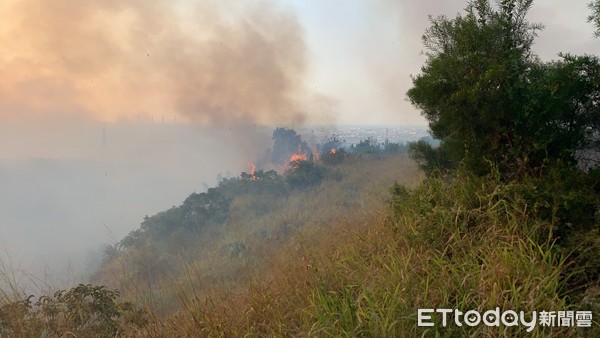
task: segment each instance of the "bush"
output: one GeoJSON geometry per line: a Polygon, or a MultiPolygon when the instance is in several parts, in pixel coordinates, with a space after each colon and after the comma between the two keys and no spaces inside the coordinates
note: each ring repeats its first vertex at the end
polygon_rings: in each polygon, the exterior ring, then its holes
{"type": "Polygon", "coordinates": [[[148,321],[146,312],[135,308],[130,302],[118,302],[119,294],[118,290],[110,290],[103,286],[96,286],[81,284],[71,289],[58,291],[51,296],[42,296],[34,303],[32,295],[21,301],[8,303],[0,307],[0,336],[17,337],[60,337],[68,335],[83,337],[115,337],[118,333],[127,330],[131,332],[146,325],[148,321]]]}
{"type": "Polygon", "coordinates": [[[445,171],[453,167],[453,163],[450,159],[450,156],[445,147],[441,146],[434,147],[424,140],[420,140],[409,144],[409,154],[412,159],[416,161],[422,171],[423,170],[428,176],[437,171],[445,171]]]}
{"type": "Polygon", "coordinates": [[[294,161],[290,163],[290,168],[285,177],[287,182],[291,187],[295,188],[299,188],[312,186],[320,184],[326,175],[326,171],[324,167],[318,165],[311,161],[299,160],[301,161],[294,161]]]}

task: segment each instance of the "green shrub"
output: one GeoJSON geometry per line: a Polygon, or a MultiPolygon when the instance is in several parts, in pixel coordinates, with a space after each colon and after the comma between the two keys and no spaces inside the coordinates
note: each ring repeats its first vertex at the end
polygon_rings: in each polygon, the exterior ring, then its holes
{"type": "Polygon", "coordinates": [[[11,337],[61,337],[65,336],[84,337],[113,337],[127,330],[131,332],[144,326],[149,322],[145,311],[135,308],[133,304],[128,302],[118,302],[119,292],[115,290],[110,290],[103,286],[95,286],[81,284],[67,291],[63,290],[55,292],[52,296],[42,296],[34,303],[31,296],[21,301],[11,302],[0,307],[0,335],[11,337]]]}

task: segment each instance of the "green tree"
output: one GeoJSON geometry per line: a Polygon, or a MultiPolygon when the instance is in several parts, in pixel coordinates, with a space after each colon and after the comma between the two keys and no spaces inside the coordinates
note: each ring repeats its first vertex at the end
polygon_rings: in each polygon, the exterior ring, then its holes
{"type": "Polygon", "coordinates": [[[433,173],[437,169],[451,169],[453,164],[447,157],[447,153],[444,146],[434,147],[423,139],[409,144],[409,153],[410,155],[425,173],[429,174],[433,173]]]}
{"type": "Polygon", "coordinates": [[[300,188],[312,186],[320,184],[327,174],[325,168],[316,164],[313,161],[301,160],[290,162],[290,167],[286,175],[286,181],[292,188],[300,188]]]}
{"type": "Polygon", "coordinates": [[[208,225],[220,224],[227,219],[231,200],[231,198],[224,196],[218,188],[210,188],[207,192],[190,194],[185,200],[182,205],[168,209],[150,217],[146,216],[140,226],[141,232],[135,231],[129,234],[119,245],[126,247],[139,242],[139,240],[148,236],[153,240],[159,240],[168,238],[176,229],[184,229],[190,231],[194,231],[208,225]]]}
{"type": "MultiPolygon", "coordinates": [[[[501,0],[496,7],[487,0],[477,0],[468,2],[465,14],[450,20],[443,16],[432,20],[423,37],[428,57],[420,75],[413,78],[413,86],[407,94],[411,102],[420,109],[429,122],[432,135],[442,141],[440,150],[446,153],[434,155],[428,147],[420,159],[441,158],[454,165],[460,163],[477,174],[486,174],[494,167],[507,177],[519,177],[526,174],[538,175],[548,164],[559,163],[575,165],[578,151],[591,148],[593,139],[588,132],[597,128],[599,75],[597,58],[589,56],[579,57],[565,56],[559,61],[543,64],[530,50],[537,32],[543,26],[527,22],[526,15],[532,4],[533,0],[501,0]]],[[[414,154],[418,147],[413,147],[414,154]]]]}
{"type": "Polygon", "coordinates": [[[390,142],[389,139],[385,139],[384,143],[382,145],[382,149],[383,153],[388,154],[398,154],[406,152],[408,148],[404,143],[400,142],[390,142]]]}
{"type": "Polygon", "coordinates": [[[426,172],[433,172],[436,167],[453,167],[459,165],[471,173],[483,176],[498,171],[503,179],[515,184],[511,187],[531,208],[528,213],[548,226],[536,230],[539,239],[554,239],[557,250],[569,256],[570,271],[563,277],[572,290],[582,290],[597,283],[600,273],[598,230],[600,178],[600,59],[592,55],[575,56],[564,54],[556,61],[543,62],[532,53],[531,48],[536,31],[543,27],[527,22],[526,15],[532,4],[532,0],[501,0],[494,6],[487,0],[469,1],[465,14],[451,20],[444,17],[433,19],[423,38],[429,56],[419,75],[413,78],[413,86],[407,94],[411,102],[420,109],[429,122],[432,135],[441,141],[439,148],[433,148],[423,142],[411,145],[411,154],[426,172]],[[583,165],[582,158],[590,158],[595,163],[583,165]]]}
{"type": "Polygon", "coordinates": [[[488,161],[506,162],[513,146],[516,116],[528,74],[528,69],[534,58],[530,50],[536,30],[542,27],[526,22],[525,16],[532,4],[531,0],[502,1],[496,10],[487,0],[469,1],[465,14],[450,20],[443,16],[431,20],[432,25],[426,31],[423,37],[424,44],[429,49],[427,62],[422,68],[422,73],[413,79],[414,86],[407,93],[411,102],[420,109],[429,122],[432,135],[441,141],[449,159],[456,162],[463,161],[469,168],[481,173],[489,171],[488,161]]]}
{"type": "Polygon", "coordinates": [[[568,55],[561,55],[561,59],[543,64],[538,63],[532,67],[532,76],[525,96],[526,102],[522,104],[521,110],[523,118],[518,121],[517,137],[521,145],[520,151],[524,160],[528,162],[530,167],[537,168],[554,164],[559,164],[574,168],[582,163],[581,158],[591,154],[591,160],[597,157],[598,145],[598,129],[600,125],[600,60],[594,56],[574,56],[568,55]]]}
{"type": "Polygon", "coordinates": [[[360,154],[377,154],[382,151],[381,147],[375,138],[371,137],[367,137],[369,138],[359,141],[356,145],[352,144],[349,150],[351,153],[360,154]]]}
{"type": "Polygon", "coordinates": [[[146,311],[136,308],[131,302],[119,302],[120,295],[118,291],[109,289],[104,286],[95,286],[88,284],[80,284],[68,290],[59,290],[52,295],[42,296],[34,303],[32,295],[21,301],[13,302],[0,306],[0,335],[10,337],[118,337],[124,330],[129,329],[141,328],[148,324],[148,315],[146,311]]]}
{"type": "Polygon", "coordinates": [[[595,29],[594,35],[597,37],[600,37],[600,0],[596,0],[596,1],[589,3],[589,7],[593,13],[588,17],[588,21],[592,23],[595,27],[596,31],[595,29]]]}

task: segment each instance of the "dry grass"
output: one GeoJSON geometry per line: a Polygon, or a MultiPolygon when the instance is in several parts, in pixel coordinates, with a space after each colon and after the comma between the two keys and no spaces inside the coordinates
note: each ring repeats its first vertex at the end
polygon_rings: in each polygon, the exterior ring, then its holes
{"type": "Polygon", "coordinates": [[[566,260],[554,250],[553,243],[539,238],[538,233],[548,225],[529,216],[527,206],[511,186],[489,178],[480,179],[464,175],[453,178],[422,180],[413,163],[404,158],[389,158],[384,160],[360,161],[339,166],[341,181],[327,181],[317,188],[299,191],[283,200],[270,201],[275,211],[264,213],[245,213],[246,209],[255,205],[250,195],[233,202],[230,221],[221,228],[204,229],[196,246],[168,254],[155,251],[156,256],[148,256],[145,250],[128,252],[106,266],[101,276],[105,282],[116,286],[150,312],[150,322],[145,328],[122,332],[122,336],[179,337],[220,336],[352,336],[392,337],[405,336],[530,336],[534,337],[592,335],[598,332],[598,325],[587,331],[577,331],[572,328],[538,329],[528,334],[523,327],[443,327],[422,328],[417,326],[417,308],[449,308],[485,311],[497,307],[526,312],[545,310],[580,310],[564,296],[566,260]],[[395,180],[412,189],[398,189],[390,208],[389,188],[395,180]],[[140,266],[156,274],[141,272],[140,266]]]}
{"type": "Polygon", "coordinates": [[[545,309],[566,310],[571,308],[561,294],[561,274],[565,272],[564,259],[553,252],[552,243],[536,244],[530,232],[541,225],[527,219],[522,205],[499,185],[480,182],[450,184],[431,180],[396,206],[394,218],[383,212],[357,212],[352,219],[339,219],[324,227],[308,227],[296,233],[293,239],[279,250],[270,249],[262,256],[269,273],[259,272],[244,283],[245,287],[234,290],[216,290],[204,301],[185,308],[176,315],[158,324],[160,334],[218,336],[412,336],[424,334],[447,336],[465,335],[482,336],[570,336],[578,334],[573,328],[537,329],[529,335],[523,327],[477,328],[438,327],[428,330],[416,326],[416,308],[450,308],[485,311],[494,308],[522,310],[528,313],[545,309]]]}

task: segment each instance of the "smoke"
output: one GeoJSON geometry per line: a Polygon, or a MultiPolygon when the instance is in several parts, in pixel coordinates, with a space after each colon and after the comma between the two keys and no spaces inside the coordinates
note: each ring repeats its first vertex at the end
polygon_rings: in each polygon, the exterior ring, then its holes
{"type": "MultiPolygon", "coordinates": [[[[366,13],[369,26],[361,40],[365,50],[370,52],[361,55],[367,66],[367,70],[379,92],[381,100],[385,102],[391,110],[403,112],[414,111],[413,107],[407,102],[405,94],[412,86],[411,75],[416,75],[425,59],[421,37],[429,24],[428,16],[445,15],[452,18],[466,6],[466,0],[454,0],[440,1],[430,0],[414,1],[376,0],[368,3],[366,13]]],[[[400,123],[423,123],[423,120],[417,119],[407,114],[399,114],[400,123]]]]}
{"type": "Polygon", "coordinates": [[[83,116],[103,121],[176,119],[177,117],[208,125],[251,124],[298,124],[307,120],[306,106],[301,103],[314,96],[304,89],[303,81],[308,67],[306,47],[301,26],[293,13],[269,1],[256,1],[243,4],[233,0],[192,2],[187,1],[145,0],[118,1],[106,0],[24,0],[3,2],[0,6],[0,44],[4,47],[0,59],[0,119],[83,116]]]}
{"type": "Polygon", "coordinates": [[[309,65],[304,33],[294,13],[271,1],[240,1],[130,0],[0,0],[0,138],[0,246],[8,241],[12,255],[21,256],[39,271],[38,261],[47,262],[55,271],[60,262],[81,257],[86,250],[108,241],[107,229],[119,239],[138,226],[143,217],[179,204],[189,194],[215,185],[217,176],[231,176],[248,169],[248,163],[261,156],[270,142],[270,124],[291,125],[309,122],[312,111],[329,111],[334,102],[305,89],[305,78],[309,65]]]}
{"type": "MultiPolygon", "coordinates": [[[[409,1],[387,0],[370,1],[369,10],[365,11],[369,16],[370,28],[367,33],[368,39],[363,39],[364,49],[368,51],[379,50],[378,53],[369,52],[364,55],[365,63],[369,65],[372,77],[378,82],[384,98],[394,106],[412,109],[405,99],[405,93],[413,85],[409,75],[417,75],[426,58],[423,53],[424,49],[421,38],[426,29],[430,26],[429,16],[435,18],[443,14],[450,20],[463,13],[469,1],[463,0],[449,0],[443,1],[431,0],[409,1]]],[[[543,23],[546,27],[535,41],[534,51],[544,60],[556,59],[557,54],[567,52],[578,54],[593,53],[598,49],[599,41],[591,38],[591,31],[588,27],[590,35],[580,34],[586,31],[586,2],[575,2],[567,4],[559,0],[535,1],[529,15],[529,21],[533,23],[543,23]]],[[[498,5],[498,1],[491,1],[490,3],[498,5]]]]}

